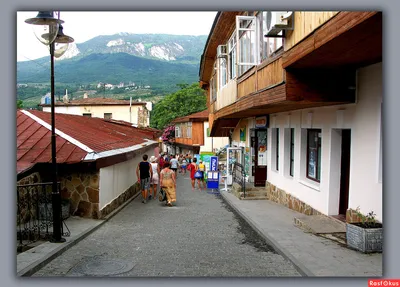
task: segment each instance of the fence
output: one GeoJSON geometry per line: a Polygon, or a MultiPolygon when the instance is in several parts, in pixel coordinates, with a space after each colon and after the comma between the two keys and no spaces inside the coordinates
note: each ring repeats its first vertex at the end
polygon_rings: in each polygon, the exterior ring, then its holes
{"type": "Polygon", "coordinates": [[[245,169],[243,165],[237,162],[234,162],[233,167],[233,182],[237,183],[241,188],[243,193],[243,197],[245,197],[245,180],[246,176],[245,173],[245,169]]]}
{"type": "MultiPolygon", "coordinates": [[[[53,224],[52,201],[52,183],[35,183],[37,184],[19,185],[17,187],[17,251],[22,251],[24,248],[33,243],[42,240],[47,240],[51,238],[53,224]]],[[[69,218],[69,204],[63,204],[61,210],[61,232],[63,236],[69,236],[70,232],[63,219],[69,218]],[[66,230],[64,233],[64,227],[65,226],[66,230]]],[[[60,183],[57,183],[58,192],[60,192],[60,183]]]]}

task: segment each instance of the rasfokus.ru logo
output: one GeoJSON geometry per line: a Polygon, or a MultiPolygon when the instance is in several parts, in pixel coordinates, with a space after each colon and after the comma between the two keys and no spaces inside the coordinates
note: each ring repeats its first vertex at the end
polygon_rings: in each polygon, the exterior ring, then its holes
{"type": "Polygon", "coordinates": [[[396,286],[400,286],[400,279],[369,279],[368,282],[368,286],[372,287],[373,286],[382,286],[386,287],[396,286]]]}

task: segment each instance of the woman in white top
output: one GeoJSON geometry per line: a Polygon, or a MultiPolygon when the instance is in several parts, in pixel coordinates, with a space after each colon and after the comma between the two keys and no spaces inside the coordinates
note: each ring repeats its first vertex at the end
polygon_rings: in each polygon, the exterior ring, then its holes
{"type": "Polygon", "coordinates": [[[150,184],[151,184],[150,194],[151,194],[151,190],[153,190],[153,199],[156,199],[157,189],[158,183],[159,185],[159,180],[160,168],[157,162],[157,158],[154,156],[153,155],[150,159],[151,167],[152,167],[153,175],[152,180],[150,184]]]}

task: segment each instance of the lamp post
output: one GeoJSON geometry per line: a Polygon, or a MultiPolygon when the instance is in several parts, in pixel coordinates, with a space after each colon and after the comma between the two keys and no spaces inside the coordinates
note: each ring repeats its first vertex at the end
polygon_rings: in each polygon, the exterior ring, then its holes
{"type": "Polygon", "coordinates": [[[63,34],[63,30],[61,25],[64,21],[54,18],[54,14],[53,11],[40,11],[36,17],[25,20],[26,23],[33,25],[35,35],[39,41],[49,47],[51,62],[51,140],[51,148],[52,170],[52,199],[53,221],[53,235],[50,241],[53,242],[66,242],[65,238],[62,238],[61,205],[61,196],[57,187],[57,173],[56,150],[55,121],[55,115],[54,76],[54,56],[59,57],[64,54],[68,47],[68,44],[74,41],[74,39],[63,34]],[[59,49],[55,50],[55,44],[60,45],[59,49]]]}

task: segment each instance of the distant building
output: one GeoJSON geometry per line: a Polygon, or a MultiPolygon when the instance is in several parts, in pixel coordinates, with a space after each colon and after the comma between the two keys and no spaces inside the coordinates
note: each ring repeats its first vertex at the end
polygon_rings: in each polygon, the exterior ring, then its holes
{"type": "MultiPolygon", "coordinates": [[[[207,110],[186,116],[174,119],[172,123],[175,127],[175,141],[173,145],[176,148],[176,153],[181,153],[185,154],[189,153],[194,154],[198,154],[202,152],[212,152],[216,149],[220,148],[229,144],[229,137],[219,137],[213,138],[209,136],[208,110],[207,110]]],[[[173,150],[173,147],[169,148],[173,150]]],[[[170,151],[174,153],[175,151],[170,151]]]]}
{"type": "MultiPolygon", "coordinates": [[[[86,93],[86,98],[74,100],[68,100],[65,102],[57,102],[55,105],[55,112],[60,113],[93,117],[125,121],[139,127],[148,127],[150,124],[150,115],[149,110],[146,108],[147,102],[137,102],[126,100],[120,100],[108,98],[89,98],[86,93]]],[[[50,102],[49,104],[40,104],[43,108],[43,112],[51,112],[50,102]]]]}

